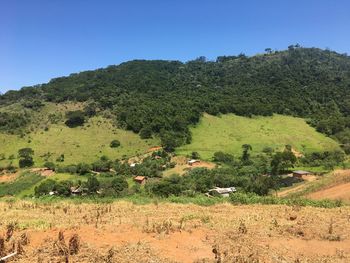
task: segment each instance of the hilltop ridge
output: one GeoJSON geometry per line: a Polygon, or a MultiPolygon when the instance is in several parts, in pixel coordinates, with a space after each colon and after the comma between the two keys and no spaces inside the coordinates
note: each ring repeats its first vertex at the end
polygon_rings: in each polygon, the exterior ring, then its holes
{"type": "Polygon", "coordinates": [[[88,117],[98,111],[108,112],[109,116],[117,122],[119,127],[138,133],[146,139],[158,134],[164,146],[169,150],[192,141],[189,125],[197,123],[204,112],[214,115],[230,113],[248,117],[253,115],[270,116],[274,113],[307,118],[309,123],[322,133],[336,138],[343,144],[349,144],[350,138],[349,126],[350,92],[350,59],[347,55],[315,48],[303,48],[297,45],[292,45],[285,51],[268,51],[264,54],[248,57],[243,54],[236,56],[221,56],[215,61],[208,61],[203,57],[187,62],[153,60],[155,61],[136,60],[101,69],[73,74],[67,77],[56,78],[45,84],[22,88],[18,91],[9,91],[0,97],[1,111],[0,128],[4,131],[22,129],[30,124],[30,112],[41,107],[41,102],[49,102],[60,103],[70,101],[83,102],[90,105],[88,117]],[[5,107],[19,101],[24,108],[20,111],[6,111],[5,107]],[[9,123],[15,118],[17,123],[9,123]]]}

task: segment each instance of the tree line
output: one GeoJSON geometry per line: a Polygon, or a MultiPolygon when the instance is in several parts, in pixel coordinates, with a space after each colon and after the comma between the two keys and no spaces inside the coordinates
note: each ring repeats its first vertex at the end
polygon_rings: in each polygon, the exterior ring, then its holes
{"type": "MultiPolygon", "coordinates": [[[[176,147],[191,141],[190,125],[198,123],[203,111],[213,115],[232,113],[243,116],[261,115],[268,116],[274,113],[304,117],[319,131],[339,140],[346,151],[350,152],[350,59],[348,55],[315,48],[303,48],[298,45],[290,45],[286,51],[273,51],[267,48],[265,53],[250,57],[243,54],[235,56],[222,56],[213,61],[208,61],[203,57],[187,62],[153,60],[155,61],[136,60],[105,68],[54,79],[47,84],[25,87],[18,91],[9,91],[0,97],[0,105],[7,105],[18,101],[27,102],[22,106],[29,110],[36,110],[41,107],[40,101],[61,102],[68,101],[91,102],[84,112],[72,113],[68,116],[66,124],[72,127],[83,124],[85,118],[96,114],[96,109],[101,111],[108,110],[120,127],[139,133],[141,137],[148,138],[155,135],[160,136],[163,144],[167,150],[172,150],[176,147]]],[[[20,125],[25,126],[28,119],[20,116],[5,116],[3,113],[0,117],[0,128],[9,130],[20,125]],[[17,118],[19,122],[9,123],[8,119],[17,118]]]]}

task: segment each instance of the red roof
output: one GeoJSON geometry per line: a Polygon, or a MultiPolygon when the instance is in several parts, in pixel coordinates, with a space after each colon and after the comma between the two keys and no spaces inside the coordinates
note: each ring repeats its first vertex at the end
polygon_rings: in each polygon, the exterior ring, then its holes
{"type": "Polygon", "coordinates": [[[136,181],[142,181],[146,179],[146,177],[144,176],[137,176],[133,179],[136,181]]]}

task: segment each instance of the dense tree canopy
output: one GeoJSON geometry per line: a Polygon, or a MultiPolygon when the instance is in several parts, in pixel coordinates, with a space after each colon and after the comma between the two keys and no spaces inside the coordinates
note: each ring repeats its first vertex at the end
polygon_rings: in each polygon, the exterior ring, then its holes
{"type": "MultiPolygon", "coordinates": [[[[144,139],[158,133],[167,149],[172,150],[177,146],[188,142],[192,139],[188,127],[198,122],[202,113],[217,114],[233,113],[244,116],[259,115],[269,115],[276,113],[307,117],[310,124],[316,127],[319,131],[331,136],[335,136],[345,144],[349,144],[350,114],[350,57],[332,51],[313,48],[304,48],[292,45],[285,51],[272,52],[269,48],[265,54],[248,57],[243,54],[236,56],[221,56],[214,62],[201,58],[185,63],[177,61],[154,61],[136,60],[105,68],[54,79],[47,84],[23,88],[19,91],[10,91],[0,97],[0,106],[19,101],[26,101],[26,107],[39,107],[38,101],[62,102],[67,101],[93,101],[93,106],[86,111],[86,117],[96,113],[96,109],[110,111],[121,127],[141,134],[144,139]]],[[[17,121],[11,124],[7,115],[0,114],[0,126],[18,126],[17,122],[24,125],[26,121],[22,120],[20,116],[9,116],[17,121]]]]}

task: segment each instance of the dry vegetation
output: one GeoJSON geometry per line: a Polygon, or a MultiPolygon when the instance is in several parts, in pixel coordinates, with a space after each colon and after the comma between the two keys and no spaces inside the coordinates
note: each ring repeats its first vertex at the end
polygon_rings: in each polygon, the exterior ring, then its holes
{"type": "Polygon", "coordinates": [[[322,209],[306,207],[270,206],[253,205],[249,206],[234,206],[227,204],[204,207],[193,205],[167,204],[135,205],[128,202],[117,202],[110,204],[76,204],[65,202],[47,204],[18,201],[13,203],[5,202],[0,203],[0,254],[4,255],[16,250],[21,254],[14,258],[14,262],[141,262],[178,262],[319,262],[350,262],[350,208],[346,207],[331,209],[322,209]]]}
{"type": "Polygon", "coordinates": [[[328,199],[333,200],[340,200],[344,203],[349,204],[350,202],[350,169],[338,169],[324,176],[306,176],[303,178],[306,182],[293,187],[281,190],[278,194],[278,196],[283,197],[300,197],[300,196],[316,200],[328,199]]]}

